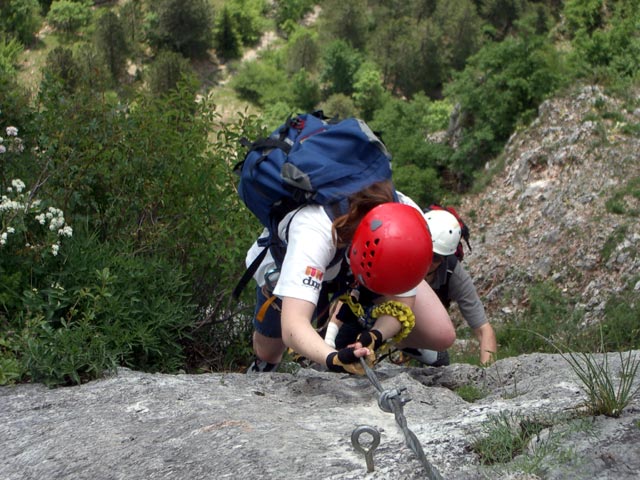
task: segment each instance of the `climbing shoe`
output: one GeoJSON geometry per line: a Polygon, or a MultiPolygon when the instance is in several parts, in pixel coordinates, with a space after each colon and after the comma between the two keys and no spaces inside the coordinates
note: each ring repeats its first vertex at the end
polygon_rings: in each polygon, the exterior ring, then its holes
{"type": "Polygon", "coordinates": [[[445,366],[450,364],[450,360],[448,351],[437,352],[432,350],[411,348],[405,348],[400,350],[405,354],[425,365],[436,367],[445,366]]]}
{"type": "Polygon", "coordinates": [[[259,359],[257,357],[247,370],[246,372],[247,374],[252,373],[259,373],[275,371],[279,365],[277,364],[269,363],[259,359]]]}

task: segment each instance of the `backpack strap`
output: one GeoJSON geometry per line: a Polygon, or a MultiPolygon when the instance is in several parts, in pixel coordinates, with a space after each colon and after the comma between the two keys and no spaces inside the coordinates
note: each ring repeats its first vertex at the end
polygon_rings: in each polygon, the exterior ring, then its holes
{"type": "Polygon", "coordinates": [[[450,279],[456,266],[459,261],[455,254],[451,254],[453,255],[448,255],[445,259],[444,267],[446,268],[446,275],[444,283],[438,287],[438,288],[435,292],[443,305],[444,305],[447,310],[450,306],[451,300],[449,297],[449,285],[450,279]]]}

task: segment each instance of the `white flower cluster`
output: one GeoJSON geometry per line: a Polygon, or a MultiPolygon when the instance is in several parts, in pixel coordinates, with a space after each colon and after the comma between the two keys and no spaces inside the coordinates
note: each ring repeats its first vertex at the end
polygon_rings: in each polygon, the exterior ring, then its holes
{"type": "Polygon", "coordinates": [[[18,128],[11,126],[6,127],[6,135],[9,137],[13,137],[8,147],[4,144],[4,138],[0,136],[0,154],[5,154],[8,150],[16,152],[24,152],[24,145],[22,141],[18,136],[18,128]]]}
{"type": "MultiPolygon", "coordinates": [[[[48,230],[56,233],[57,237],[55,242],[50,245],[51,253],[55,256],[59,253],[60,245],[60,238],[65,237],[70,237],[74,234],[72,227],[66,224],[63,211],[54,207],[50,207],[44,212],[40,211],[41,200],[34,199],[29,203],[25,202],[25,198],[30,192],[23,193],[26,187],[23,181],[19,179],[15,179],[11,181],[11,186],[7,188],[7,193],[12,193],[15,198],[15,200],[6,195],[2,195],[0,199],[0,247],[6,244],[10,234],[14,234],[16,230],[10,223],[17,221],[30,214],[34,214],[34,218],[39,224],[44,226],[48,224],[48,230]]],[[[31,244],[27,243],[27,248],[35,248],[31,244]]],[[[8,128],[6,134],[10,134],[8,128]]]]}

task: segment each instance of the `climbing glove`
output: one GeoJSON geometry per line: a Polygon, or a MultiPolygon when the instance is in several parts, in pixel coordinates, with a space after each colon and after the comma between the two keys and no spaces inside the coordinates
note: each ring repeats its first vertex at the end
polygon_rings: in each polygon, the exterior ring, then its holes
{"type": "Polygon", "coordinates": [[[364,347],[368,348],[370,353],[366,356],[366,361],[368,365],[372,366],[375,362],[376,357],[375,352],[383,343],[383,339],[381,331],[375,330],[364,331],[359,334],[356,340],[358,342],[364,347]]]}
{"type": "Polygon", "coordinates": [[[354,347],[346,347],[340,350],[329,354],[326,359],[326,366],[330,371],[340,373],[348,373],[360,375],[364,375],[365,373],[364,369],[360,363],[359,358],[354,355],[354,347]]]}

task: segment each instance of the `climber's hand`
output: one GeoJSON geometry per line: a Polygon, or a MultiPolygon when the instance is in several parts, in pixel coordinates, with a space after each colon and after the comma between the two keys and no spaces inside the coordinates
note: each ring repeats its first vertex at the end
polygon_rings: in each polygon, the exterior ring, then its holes
{"type": "Polygon", "coordinates": [[[364,369],[360,363],[359,359],[361,356],[370,355],[369,350],[365,348],[357,348],[350,346],[329,354],[326,359],[326,365],[329,370],[333,372],[344,373],[348,373],[360,375],[364,375],[365,373],[364,369]]]}
{"type": "Polygon", "coordinates": [[[371,352],[367,356],[366,361],[369,366],[372,366],[375,362],[376,357],[375,352],[383,343],[383,339],[381,331],[375,330],[365,331],[359,334],[356,340],[356,345],[359,343],[361,346],[367,348],[371,352]]]}

